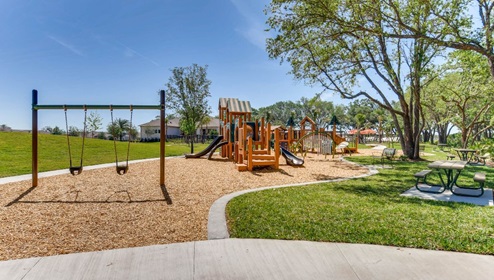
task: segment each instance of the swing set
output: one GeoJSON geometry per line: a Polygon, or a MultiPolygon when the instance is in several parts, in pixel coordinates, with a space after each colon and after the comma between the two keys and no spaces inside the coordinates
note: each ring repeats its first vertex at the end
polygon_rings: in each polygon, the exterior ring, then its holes
{"type": "Polygon", "coordinates": [[[109,109],[111,113],[111,118],[112,124],[114,124],[113,115],[113,110],[130,110],[129,140],[128,138],[126,161],[123,163],[119,163],[118,159],[115,135],[113,137],[115,155],[116,171],[119,175],[123,175],[127,173],[129,168],[128,164],[130,149],[130,131],[132,128],[132,122],[133,110],[160,110],[160,116],[161,120],[160,125],[160,186],[164,186],[165,176],[165,122],[165,90],[160,91],[160,105],[38,105],[38,91],[33,89],[32,94],[32,187],[38,187],[38,110],[64,110],[65,115],[66,131],[69,159],[69,170],[72,175],[78,175],[82,173],[83,169],[83,161],[86,131],[87,109],[109,109]],[[75,165],[72,160],[72,156],[67,115],[67,111],[72,109],[80,109],[84,110],[84,126],[83,130],[81,154],[79,165],[75,165]]]}

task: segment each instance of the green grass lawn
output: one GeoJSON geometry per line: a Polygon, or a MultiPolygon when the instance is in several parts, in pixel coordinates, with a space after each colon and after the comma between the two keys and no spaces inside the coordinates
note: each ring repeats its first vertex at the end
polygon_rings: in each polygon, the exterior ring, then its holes
{"type": "MultiPolygon", "coordinates": [[[[232,238],[261,238],[375,244],[487,254],[494,254],[494,207],[483,207],[460,203],[441,202],[401,197],[400,194],[414,185],[414,173],[426,168],[428,162],[393,162],[394,169],[381,169],[379,174],[364,178],[332,183],[322,183],[317,185],[294,187],[250,193],[233,199],[227,206],[228,225],[232,238]]],[[[487,172],[487,187],[492,188],[494,181],[494,169],[487,167],[477,167],[469,166],[463,171],[459,183],[473,185],[472,177],[476,171],[487,172]]],[[[372,164],[371,158],[351,156],[347,159],[364,164],[372,164]]],[[[429,160],[445,159],[445,153],[440,152],[428,158],[429,160]]]]}
{"type": "MultiPolygon", "coordinates": [[[[0,177],[12,176],[31,173],[32,162],[31,149],[31,134],[20,132],[0,132],[0,177]]],[[[69,156],[68,152],[67,139],[65,135],[55,135],[39,134],[39,163],[39,172],[69,168],[69,156]]],[[[98,164],[115,162],[115,153],[113,141],[96,139],[86,138],[85,143],[83,166],[98,164]]],[[[131,143],[129,158],[131,160],[159,157],[159,143],[131,143]]],[[[170,142],[166,142],[165,156],[173,156],[182,155],[190,152],[190,147],[186,144],[179,144],[170,142]]],[[[78,137],[70,137],[73,165],[79,165],[80,161],[82,138],[78,137]]],[[[125,161],[127,156],[127,142],[117,142],[117,153],[119,161],[125,161]]],[[[195,153],[205,148],[208,144],[199,144],[195,143],[194,148],[195,153]]]]}

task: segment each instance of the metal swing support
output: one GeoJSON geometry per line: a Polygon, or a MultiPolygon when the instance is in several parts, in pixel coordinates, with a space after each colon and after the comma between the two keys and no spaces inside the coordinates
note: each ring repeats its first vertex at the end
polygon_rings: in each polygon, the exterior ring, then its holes
{"type": "Polygon", "coordinates": [[[32,187],[38,187],[38,110],[66,110],[77,109],[84,110],[90,109],[98,110],[96,109],[131,110],[160,110],[160,178],[160,187],[165,185],[165,90],[160,91],[160,105],[38,105],[38,91],[34,89],[32,92],[32,132],[31,130],[32,138],[32,187]]]}

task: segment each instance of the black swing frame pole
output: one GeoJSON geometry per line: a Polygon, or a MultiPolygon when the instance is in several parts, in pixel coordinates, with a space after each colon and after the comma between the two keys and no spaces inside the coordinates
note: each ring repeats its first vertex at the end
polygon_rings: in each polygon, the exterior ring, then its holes
{"type": "Polygon", "coordinates": [[[142,110],[160,110],[161,121],[160,126],[160,185],[164,187],[165,177],[165,125],[164,121],[165,117],[165,90],[160,91],[161,98],[160,105],[38,105],[38,91],[34,89],[32,91],[32,169],[32,187],[38,187],[38,110],[52,110],[79,109],[83,110],[92,109],[96,110],[101,109],[106,109],[131,110],[135,109],[142,110]]]}
{"type": "Polygon", "coordinates": [[[32,132],[31,130],[32,138],[32,187],[37,187],[38,183],[38,113],[36,108],[38,101],[38,91],[33,89],[32,92],[32,132]]]}
{"type": "Polygon", "coordinates": [[[165,92],[164,90],[160,90],[160,185],[161,187],[165,186],[165,139],[166,135],[165,126],[165,92]]]}

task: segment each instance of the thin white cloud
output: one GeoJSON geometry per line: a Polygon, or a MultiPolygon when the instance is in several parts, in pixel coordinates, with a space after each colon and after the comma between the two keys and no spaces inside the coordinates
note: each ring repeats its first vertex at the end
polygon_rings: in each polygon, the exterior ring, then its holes
{"type": "Polygon", "coordinates": [[[60,39],[53,36],[48,36],[48,38],[49,38],[57,43],[70,51],[75,54],[80,56],[84,56],[83,52],[79,50],[79,49],[72,45],[60,39]]]}
{"type": "Polygon", "coordinates": [[[147,57],[131,48],[120,43],[121,46],[124,47],[124,53],[123,53],[125,57],[129,57],[130,58],[136,56],[141,58],[159,67],[160,65],[155,61],[147,57]]]}
{"type": "MultiPolygon", "coordinates": [[[[265,42],[268,35],[265,30],[265,26],[264,21],[262,10],[257,10],[253,7],[248,5],[253,3],[248,1],[242,0],[229,0],[246,21],[247,27],[237,28],[236,31],[243,35],[250,43],[264,50],[265,48],[265,42]]],[[[255,4],[258,5],[258,3],[255,4]]]]}

